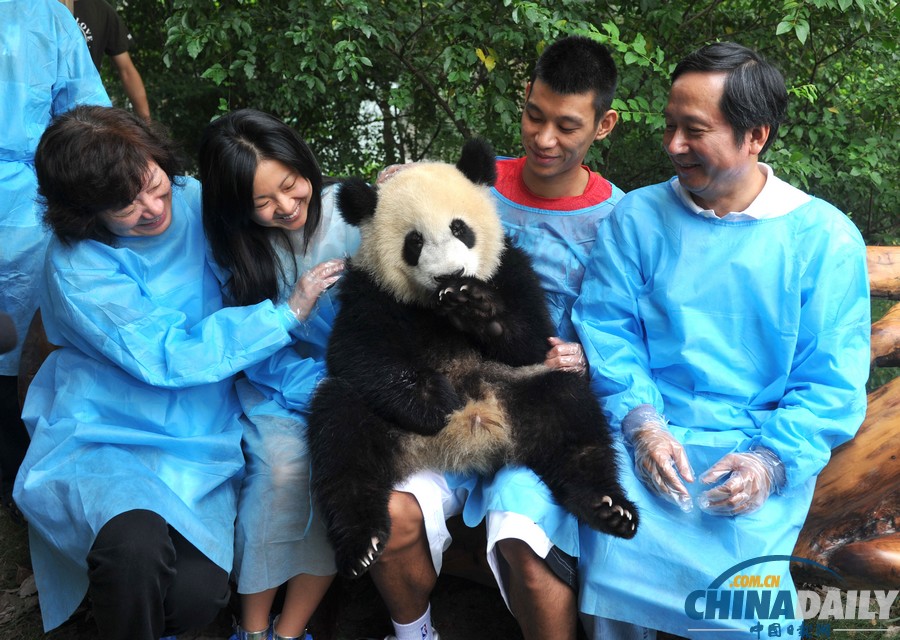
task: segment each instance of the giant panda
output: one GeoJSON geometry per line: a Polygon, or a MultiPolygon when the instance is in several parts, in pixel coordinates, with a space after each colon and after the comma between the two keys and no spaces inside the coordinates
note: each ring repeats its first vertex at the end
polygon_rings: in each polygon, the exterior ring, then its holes
{"type": "Polygon", "coordinates": [[[339,310],[326,351],[327,376],[319,385],[311,403],[308,425],[313,497],[325,521],[341,575],[361,576],[380,555],[390,534],[389,497],[394,484],[420,469],[489,474],[508,462],[531,467],[549,487],[558,502],[589,526],[626,539],[635,535],[639,515],[619,484],[618,466],[606,421],[585,375],[548,369],[543,363],[553,329],[541,286],[527,255],[505,238],[489,189],[495,178],[494,153],[488,144],[476,139],[466,144],[457,165],[433,162],[416,163],[375,189],[357,178],[343,182],[338,197],[343,218],[360,229],[361,242],[338,285],[339,310]]]}

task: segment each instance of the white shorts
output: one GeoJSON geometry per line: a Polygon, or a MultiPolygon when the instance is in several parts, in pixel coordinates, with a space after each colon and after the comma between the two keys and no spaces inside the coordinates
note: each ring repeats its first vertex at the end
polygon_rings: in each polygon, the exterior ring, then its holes
{"type": "Polygon", "coordinates": [[[415,473],[394,487],[394,490],[409,493],[415,497],[423,513],[425,528],[433,563],[436,573],[440,574],[444,551],[450,546],[452,539],[446,524],[446,519],[462,512],[466,495],[464,490],[451,491],[443,475],[433,471],[426,470],[415,473]]]}
{"type": "MultiPolygon", "coordinates": [[[[447,519],[462,512],[466,495],[464,490],[451,491],[443,474],[427,470],[413,474],[395,486],[393,490],[409,493],[415,497],[423,513],[425,529],[435,571],[440,574],[444,552],[451,544],[452,538],[446,525],[447,519]]],[[[509,606],[507,591],[501,576],[500,562],[496,545],[498,541],[505,539],[517,539],[523,541],[540,557],[546,559],[554,544],[540,527],[526,516],[511,512],[489,511],[486,516],[487,542],[487,560],[505,602],[509,606]]]]}
{"type": "Polygon", "coordinates": [[[487,560],[508,609],[509,603],[506,586],[502,578],[499,555],[496,545],[498,541],[506,539],[517,539],[526,543],[538,557],[546,559],[553,546],[552,542],[543,530],[529,518],[520,514],[511,512],[489,511],[486,516],[487,544],[487,560]]]}

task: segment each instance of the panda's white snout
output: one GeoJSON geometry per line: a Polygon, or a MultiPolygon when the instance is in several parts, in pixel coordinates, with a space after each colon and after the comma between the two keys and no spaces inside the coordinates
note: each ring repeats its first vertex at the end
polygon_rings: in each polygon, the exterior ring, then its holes
{"type": "Polygon", "coordinates": [[[478,271],[478,258],[477,253],[463,243],[451,237],[440,242],[425,242],[418,258],[418,264],[413,268],[414,278],[419,281],[420,285],[431,290],[439,288],[450,279],[456,277],[477,275],[478,271]]]}

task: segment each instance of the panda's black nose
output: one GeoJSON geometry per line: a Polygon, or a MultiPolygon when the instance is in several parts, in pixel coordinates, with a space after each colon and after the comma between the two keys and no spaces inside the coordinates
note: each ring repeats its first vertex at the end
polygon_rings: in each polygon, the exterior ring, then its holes
{"type": "Polygon", "coordinates": [[[436,276],[433,277],[434,282],[439,285],[442,286],[451,280],[457,278],[463,277],[464,273],[464,269],[460,267],[460,269],[452,273],[436,276]]]}
{"type": "Polygon", "coordinates": [[[441,276],[441,280],[446,282],[452,279],[456,279],[461,278],[464,274],[464,270],[465,269],[461,268],[456,271],[452,273],[441,276]]]}

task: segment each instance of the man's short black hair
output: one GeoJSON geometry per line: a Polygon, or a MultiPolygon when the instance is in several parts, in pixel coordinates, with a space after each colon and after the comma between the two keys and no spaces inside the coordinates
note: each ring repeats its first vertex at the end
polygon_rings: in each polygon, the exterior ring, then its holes
{"type": "Polygon", "coordinates": [[[617,71],[615,63],[606,47],[584,36],[568,36],[547,46],[539,57],[531,77],[531,84],[538,78],[555,92],[564,95],[580,94],[592,92],[594,96],[595,124],[610,107],[617,84],[617,71]]]}
{"type": "Polygon", "coordinates": [[[732,128],[737,145],[741,145],[746,132],[754,127],[768,125],[770,129],[769,136],[759,155],[763,154],[775,139],[780,124],[785,118],[787,103],[787,92],[784,79],[779,70],[769,63],[759,54],[751,49],[732,42],[717,42],[700,48],[681,60],[672,73],[672,82],[685,73],[692,72],[712,73],[723,72],[727,74],[724,90],[719,107],[732,128]]]}

